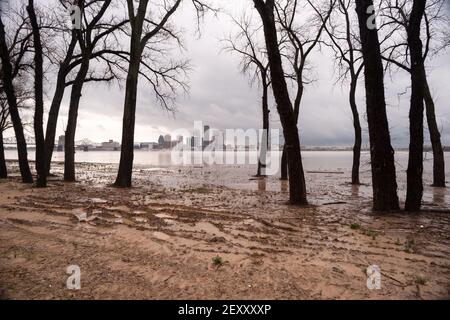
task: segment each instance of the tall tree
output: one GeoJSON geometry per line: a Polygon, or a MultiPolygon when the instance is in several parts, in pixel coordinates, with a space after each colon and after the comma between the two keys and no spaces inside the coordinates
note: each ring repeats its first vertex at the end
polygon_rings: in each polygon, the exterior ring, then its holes
{"type": "Polygon", "coordinates": [[[65,43],[59,47],[64,48],[64,52],[58,60],[58,65],[59,63],[54,92],[48,114],[45,136],[45,145],[46,163],[47,175],[50,171],[51,161],[54,149],[57,125],[60,108],[67,85],[66,79],[70,72],[81,63],[81,58],[73,62],[73,56],[77,41],[77,37],[75,32],[75,28],[69,29],[63,26],[67,21],[69,6],[74,4],[75,0],[71,1],[59,1],[60,6],[58,11],[53,20],[58,21],[58,38],[65,43]],[[65,17],[64,21],[59,21],[57,17],[61,16],[65,17]],[[66,41],[66,37],[65,34],[69,34],[69,40],[66,41]]]}
{"type": "Polygon", "coordinates": [[[281,122],[283,129],[287,154],[287,159],[289,171],[289,181],[290,203],[297,205],[307,203],[306,187],[302,161],[298,129],[294,111],[289,95],[287,84],[285,78],[285,74],[282,63],[282,57],[280,52],[275,15],[275,0],[253,0],[255,7],[259,14],[262,20],[272,83],[272,88],[281,122]]]}
{"type": "Polygon", "coordinates": [[[45,145],[43,126],[44,103],[43,98],[43,78],[44,74],[43,69],[43,52],[40,33],[40,27],[36,15],[34,4],[34,0],[28,0],[27,10],[29,17],[33,35],[34,61],[35,81],[34,88],[34,98],[35,102],[34,123],[35,141],[36,149],[36,168],[37,174],[36,187],[45,187],[47,183],[47,172],[46,168],[45,145]]]}
{"type": "MultiPolygon", "coordinates": [[[[333,9],[335,0],[326,1],[324,7],[318,5],[311,0],[307,0],[308,5],[311,9],[311,15],[303,17],[299,15],[299,0],[287,0],[285,1],[276,3],[275,8],[278,22],[281,26],[282,34],[287,40],[284,44],[285,50],[284,55],[287,59],[292,69],[292,73],[289,76],[295,84],[296,88],[295,96],[293,102],[294,113],[296,123],[298,123],[300,108],[306,84],[310,82],[306,74],[308,64],[308,60],[315,47],[320,44],[323,31],[333,9]],[[303,23],[297,23],[300,18],[304,19],[303,23]]],[[[286,149],[284,147],[281,164],[281,180],[287,180],[288,164],[286,154],[286,149]]]]}
{"type": "Polygon", "coordinates": [[[366,94],[367,118],[368,123],[371,155],[372,180],[373,196],[373,210],[380,211],[395,210],[399,209],[399,203],[397,192],[396,174],[394,160],[394,151],[391,145],[386,109],[383,68],[377,27],[371,23],[374,16],[374,8],[372,0],[356,0],[356,11],[358,16],[362,53],[364,61],[364,71],[366,94]]]}
{"type": "Polygon", "coordinates": [[[269,143],[269,101],[268,93],[271,81],[269,75],[269,65],[267,59],[267,55],[265,51],[259,44],[257,39],[261,27],[252,26],[251,18],[243,16],[239,21],[233,18],[233,22],[238,27],[238,32],[234,35],[225,40],[226,44],[226,50],[236,53],[241,57],[240,65],[242,73],[250,77],[252,85],[256,81],[261,88],[262,92],[261,102],[263,133],[260,143],[260,151],[256,176],[265,176],[265,169],[267,150],[269,143]]]}
{"type": "MultiPolygon", "coordinates": [[[[362,140],[362,133],[360,120],[356,100],[356,94],[359,77],[364,66],[360,52],[360,47],[359,37],[353,30],[353,17],[350,11],[354,5],[352,0],[337,0],[336,7],[325,26],[325,29],[331,42],[326,43],[334,52],[334,56],[335,62],[339,70],[339,76],[338,80],[343,82],[348,79],[349,85],[348,99],[353,119],[354,139],[351,183],[355,185],[360,184],[359,172],[362,140]]],[[[326,21],[324,17],[320,15],[322,21],[326,21]]],[[[315,11],[319,14],[319,10],[315,11]]]]}
{"type": "MultiPolygon", "coordinates": [[[[7,129],[13,128],[10,118],[9,109],[7,98],[3,88],[2,76],[0,76],[0,178],[8,178],[5,155],[4,151],[3,134],[7,129]]],[[[27,109],[26,102],[32,98],[32,94],[23,86],[19,84],[15,84],[15,92],[17,99],[18,109],[27,109]]]]}
{"type": "Polygon", "coordinates": [[[409,117],[410,119],[410,136],[409,155],[407,173],[407,192],[405,206],[405,211],[416,211],[420,210],[423,193],[423,183],[422,179],[423,169],[423,124],[424,100],[425,72],[423,60],[423,46],[420,37],[421,23],[424,13],[426,0],[414,0],[408,26],[408,46],[410,51],[411,61],[411,100],[409,117]]]}
{"type": "Polygon", "coordinates": [[[79,1],[80,11],[85,13],[84,18],[86,25],[83,29],[75,31],[81,53],[72,55],[75,61],[70,64],[69,68],[74,64],[80,64],[75,77],[72,81],[67,81],[65,85],[72,84],[69,106],[69,111],[67,125],[65,133],[65,142],[64,181],[75,182],[75,138],[79,106],[82,94],[83,87],[86,82],[97,81],[110,81],[118,77],[108,66],[100,75],[96,75],[95,72],[90,72],[90,64],[91,60],[100,58],[104,55],[116,53],[120,53],[120,50],[113,49],[114,45],[107,40],[110,35],[112,39],[117,39],[111,35],[128,23],[127,19],[117,23],[114,18],[109,18],[102,20],[111,4],[111,0],[95,0],[88,2],[85,6],[84,1],[79,1]],[[90,11],[90,20],[86,15],[86,10],[90,11]]]}
{"type": "Polygon", "coordinates": [[[0,90],[0,178],[4,179],[8,176],[5,157],[4,148],[3,136],[3,132],[12,127],[12,126],[9,120],[9,109],[7,101],[2,88],[0,90]]]}
{"type": "Polygon", "coordinates": [[[29,41],[31,36],[31,32],[23,36],[16,33],[18,36],[13,39],[13,48],[16,43],[19,48],[15,59],[16,63],[14,69],[11,62],[10,53],[6,40],[5,28],[2,15],[0,15],[0,58],[2,63],[3,89],[7,98],[9,107],[9,111],[14,130],[16,136],[19,164],[22,181],[25,183],[32,183],[33,179],[28,162],[27,150],[27,146],[23,129],[22,121],[19,112],[16,93],[15,92],[13,81],[15,77],[19,72],[20,61],[23,57],[29,48],[29,41]]]}
{"type": "MultiPolygon", "coordinates": [[[[159,8],[150,11],[157,12],[162,12],[162,16],[158,17],[153,13],[154,19],[148,17],[149,5],[149,0],[140,0],[136,10],[134,0],[127,0],[128,14],[131,29],[127,76],[126,80],[124,108],[122,131],[122,139],[120,160],[118,174],[116,179],[114,185],[118,187],[131,187],[134,150],[134,137],[137,91],[138,79],[140,74],[149,81],[155,93],[157,98],[164,107],[168,108],[167,100],[171,100],[171,96],[161,92],[160,85],[166,85],[173,94],[177,85],[185,89],[185,84],[177,78],[177,74],[186,72],[187,63],[176,64],[172,64],[167,67],[163,67],[141,63],[146,51],[157,51],[158,49],[148,47],[150,42],[155,47],[159,40],[159,44],[163,44],[170,39],[175,39],[179,41],[178,36],[168,24],[169,20],[174,14],[181,4],[182,0],[166,1],[159,3],[159,8]],[[150,74],[145,75],[140,69],[142,64],[150,74]]],[[[198,0],[191,0],[196,10],[198,19],[206,10],[211,9],[208,5],[198,0]]]]}
{"type": "MultiPolygon", "coordinates": [[[[411,52],[408,42],[408,31],[412,7],[412,2],[407,0],[382,0],[380,10],[380,17],[384,20],[380,28],[384,29],[385,38],[383,41],[383,57],[391,71],[395,68],[404,70],[411,74],[412,70],[411,63],[412,59],[410,56],[411,52]]],[[[446,0],[429,0],[426,5],[421,24],[421,36],[424,37],[422,55],[424,67],[427,59],[439,53],[449,45],[450,27],[449,17],[442,10],[446,0]]],[[[427,121],[433,153],[433,187],[445,187],[445,164],[444,155],[439,128],[437,124],[434,100],[431,93],[428,81],[426,70],[421,71],[425,76],[423,83],[423,91],[427,121]]]]}

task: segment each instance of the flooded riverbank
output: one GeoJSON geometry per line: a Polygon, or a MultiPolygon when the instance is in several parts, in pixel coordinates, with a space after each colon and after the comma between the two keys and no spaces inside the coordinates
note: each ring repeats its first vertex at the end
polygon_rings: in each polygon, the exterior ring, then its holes
{"type": "MultiPolygon", "coordinates": [[[[17,162],[8,162],[11,178],[0,182],[0,295],[4,298],[83,298],[108,299],[112,298],[177,299],[371,299],[433,299],[450,297],[450,220],[448,213],[438,212],[450,208],[450,189],[429,188],[430,177],[426,176],[424,206],[434,212],[376,214],[371,212],[370,171],[362,170],[362,186],[350,186],[348,168],[336,166],[329,172],[319,165],[307,168],[307,182],[310,205],[306,207],[287,206],[287,185],[275,176],[259,179],[252,177],[256,167],[243,165],[230,166],[180,167],[136,166],[133,173],[134,185],[130,190],[110,187],[115,178],[117,164],[77,163],[77,183],[62,183],[62,165],[56,163],[48,189],[38,189],[19,183],[17,162]],[[81,289],[74,291],[66,288],[67,265],[78,265],[81,270],[81,289]],[[382,283],[380,290],[368,290],[366,270],[371,265],[380,266],[382,283]]],[[[404,198],[404,177],[399,169],[399,195],[404,198]]]]}

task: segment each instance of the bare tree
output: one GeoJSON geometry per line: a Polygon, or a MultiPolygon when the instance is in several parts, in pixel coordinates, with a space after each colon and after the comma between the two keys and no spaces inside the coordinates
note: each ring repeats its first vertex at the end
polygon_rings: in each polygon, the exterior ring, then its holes
{"type": "Polygon", "coordinates": [[[410,51],[411,61],[411,82],[412,86],[411,93],[411,100],[409,117],[410,119],[410,135],[409,156],[407,172],[407,192],[405,206],[405,211],[416,211],[420,210],[423,193],[423,183],[422,179],[423,167],[423,132],[424,88],[425,72],[423,60],[423,45],[420,37],[421,23],[424,13],[426,0],[414,0],[408,26],[408,46],[410,51]]]}
{"type": "MultiPolygon", "coordinates": [[[[126,84],[125,91],[124,112],[123,119],[121,153],[118,174],[114,185],[118,187],[130,187],[131,183],[134,152],[134,133],[138,78],[141,74],[150,84],[158,100],[164,108],[170,109],[178,86],[184,90],[188,87],[180,78],[186,71],[189,65],[185,62],[171,62],[167,65],[143,63],[146,54],[162,54],[157,45],[163,45],[172,39],[181,44],[179,36],[169,24],[169,20],[177,10],[183,0],[176,0],[172,1],[166,0],[154,5],[158,7],[149,9],[149,0],[140,0],[136,9],[134,0],[127,0],[128,14],[131,30],[126,84]],[[160,16],[153,12],[162,12],[160,16]],[[139,70],[143,66],[146,71],[139,70]],[[153,18],[148,12],[153,13],[153,18]]],[[[197,18],[201,17],[205,11],[213,9],[206,4],[198,0],[191,0],[197,12],[197,18]]]]}
{"type": "Polygon", "coordinates": [[[7,44],[5,28],[3,20],[3,15],[0,15],[0,57],[2,64],[2,71],[3,89],[7,98],[9,108],[8,108],[16,137],[20,171],[23,183],[32,183],[33,179],[28,162],[27,151],[27,146],[23,129],[22,121],[19,112],[18,101],[13,82],[21,70],[26,67],[23,59],[25,55],[29,50],[31,34],[26,30],[27,20],[22,16],[17,25],[14,25],[15,29],[11,34],[13,35],[9,45],[7,44]]]}
{"type": "MultiPolygon", "coordinates": [[[[411,52],[408,43],[408,27],[409,29],[412,10],[412,2],[405,0],[382,0],[380,8],[380,18],[384,20],[381,27],[386,35],[383,41],[383,57],[391,71],[398,68],[410,73],[412,72],[411,61],[412,61],[411,52]]],[[[449,45],[450,27],[449,29],[450,22],[444,11],[445,0],[429,0],[425,6],[424,16],[421,23],[421,35],[424,39],[423,43],[422,57],[424,66],[427,59],[439,53],[449,45]]],[[[423,83],[423,91],[426,110],[427,121],[433,153],[433,186],[438,187],[445,187],[445,161],[440,132],[437,124],[435,112],[435,104],[430,90],[425,68],[422,72],[425,76],[423,83]]]]}
{"type": "MultiPolygon", "coordinates": [[[[108,41],[108,37],[115,39],[112,35],[116,30],[119,30],[129,22],[125,20],[119,22],[113,17],[102,19],[110,6],[112,0],[94,0],[85,4],[84,1],[79,1],[80,11],[84,13],[83,18],[85,24],[84,28],[75,31],[81,53],[72,55],[75,60],[72,64],[80,64],[74,80],[66,81],[66,85],[72,85],[69,106],[68,120],[65,135],[65,142],[64,181],[75,181],[75,137],[78,112],[83,87],[86,82],[97,81],[110,81],[118,77],[111,69],[107,67],[104,72],[96,75],[95,71],[90,72],[90,65],[91,59],[96,59],[111,52],[116,52],[113,47],[112,43],[108,41]]],[[[112,42],[118,46],[116,42],[112,42]]]]}
{"type": "Polygon", "coordinates": [[[5,156],[4,151],[3,132],[13,127],[9,119],[9,109],[6,96],[4,94],[3,89],[1,89],[0,94],[0,178],[7,178],[8,174],[7,172],[5,156]]]}
{"type": "MultiPolygon", "coordinates": [[[[354,134],[355,139],[353,149],[353,157],[351,183],[355,185],[360,184],[359,173],[362,138],[361,125],[356,100],[356,91],[359,78],[364,65],[361,54],[359,36],[353,29],[355,22],[351,13],[354,5],[352,0],[337,0],[333,12],[325,25],[325,29],[331,42],[326,43],[334,52],[334,59],[339,71],[338,80],[342,82],[349,81],[349,90],[348,95],[350,108],[352,113],[354,134]]],[[[321,14],[321,21],[325,21],[321,14]]],[[[319,14],[319,10],[315,11],[319,14]]]]}
{"type": "Polygon", "coordinates": [[[34,90],[35,109],[34,114],[34,127],[36,151],[36,158],[35,156],[37,174],[36,185],[38,187],[46,187],[47,181],[46,159],[45,152],[45,144],[43,126],[44,103],[43,98],[43,79],[44,75],[43,66],[43,52],[40,31],[40,26],[37,19],[33,0],[28,0],[27,12],[29,16],[33,37],[34,59],[34,79],[35,77],[34,90]]]}
{"type": "MultiPolygon", "coordinates": [[[[285,46],[287,49],[283,54],[287,59],[293,71],[291,77],[297,87],[293,104],[295,121],[298,123],[299,113],[305,85],[309,83],[309,81],[306,74],[309,56],[313,50],[321,41],[321,37],[334,6],[334,0],[326,2],[324,8],[320,7],[311,0],[307,0],[312,15],[307,17],[299,17],[300,5],[298,0],[287,0],[285,1],[276,3],[275,8],[277,15],[277,21],[281,26],[282,34],[287,40],[285,46]],[[297,21],[302,18],[304,19],[302,24],[297,21]]],[[[281,179],[286,181],[287,177],[288,165],[286,154],[286,149],[284,147],[281,164],[281,179]]]]}
{"type": "Polygon", "coordinates": [[[65,27],[67,16],[69,12],[69,6],[75,3],[75,0],[71,1],[64,1],[60,0],[58,10],[52,19],[57,22],[58,27],[56,28],[57,36],[61,43],[59,47],[63,48],[63,53],[59,56],[56,59],[58,66],[54,92],[48,114],[48,116],[45,137],[45,145],[46,163],[47,175],[50,171],[51,161],[54,149],[56,131],[59,112],[63,97],[67,86],[66,79],[70,72],[80,64],[81,60],[73,61],[73,56],[77,41],[77,37],[74,29],[65,27]],[[64,19],[60,19],[60,17],[64,17],[64,19]]]}
{"type": "MultiPolygon", "coordinates": [[[[9,129],[13,128],[13,126],[10,118],[8,100],[3,88],[3,78],[4,77],[0,76],[0,178],[7,178],[8,174],[7,173],[6,163],[4,151],[3,137],[3,133],[9,129]]],[[[17,103],[19,110],[21,109],[25,110],[28,108],[27,103],[32,97],[32,93],[27,90],[21,83],[16,83],[14,86],[15,92],[17,99],[17,103]]],[[[27,122],[22,125],[27,126],[28,124],[27,122]]]]}
{"type": "Polygon", "coordinates": [[[371,155],[372,180],[373,196],[373,209],[376,211],[382,211],[395,210],[399,209],[399,202],[397,194],[397,189],[396,174],[394,160],[394,151],[391,144],[388,122],[386,112],[386,107],[384,87],[384,78],[382,61],[377,26],[371,24],[373,17],[373,0],[356,0],[356,10],[358,18],[362,51],[364,62],[364,70],[366,94],[367,118],[368,123],[371,155]]]}
{"type": "Polygon", "coordinates": [[[240,65],[242,73],[249,76],[252,84],[256,81],[260,85],[262,92],[261,104],[263,120],[263,135],[260,144],[260,152],[256,176],[265,176],[266,154],[269,142],[269,113],[268,92],[270,85],[269,66],[265,49],[260,46],[257,39],[261,28],[252,26],[251,18],[244,16],[239,20],[232,18],[235,25],[238,27],[238,31],[235,35],[225,39],[225,49],[231,52],[237,53],[241,57],[240,65]]]}
{"type": "Polygon", "coordinates": [[[287,159],[289,171],[289,180],[290,200],[291,204],[299,205],[307,203],[306,188],[301,153],[298,129],[293,106],[290,99],[284,71],[282,64],[282,56],[280,52],[275,15],[275,0],[252,0],[261,18],[263,26],[267,53],[269,62],[273,93],[276,101],[278,111],[283,129],[287,154],[287,159]]]}

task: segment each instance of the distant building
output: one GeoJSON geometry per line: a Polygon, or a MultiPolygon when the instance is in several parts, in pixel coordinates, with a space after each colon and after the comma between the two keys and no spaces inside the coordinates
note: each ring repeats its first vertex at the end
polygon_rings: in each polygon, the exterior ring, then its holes
{"type": "Polygon", "coordinates": [[[204,128],[204,133],[203,138],[204,136],[204,141],[207,142],[211,141],[210,136],[210,127],[209,125],[205,125],[204,128]]]}
{"type": "Polygon", "coordinates": [[[167,135],[164,136],[164,147],[165,149],[169,149],[173,147],[172,146],[171,136],[167,134],[167,135]]]}
{"type": "Polygon", "coordinates": [[[146,149],[150,150],[157,149],[159,145],[157,144],[159,143],[153,142],[142,142],[144,143],[140,143],[140,148],[142,149],[146,149]]]}
{"type": "Polygon", "coordinates": [[[120,143],[116,142],[112,140],[107,141],[109,142],[102,142],[101,145],[100,150],[105,151],[118,151],[120,148],[120,143]]]}
{"type": "Polygon", "coordinates": [[[161,148],[164,146],[165,139],[164,138],[161,134],[158,139],[158,143],[161,148]]]}
{"type": "Polygon", "coordinates": [[[60,135],[58,139],[57,150],[58,151],[64,151],[65,141],[65,135],[60,135]]]}

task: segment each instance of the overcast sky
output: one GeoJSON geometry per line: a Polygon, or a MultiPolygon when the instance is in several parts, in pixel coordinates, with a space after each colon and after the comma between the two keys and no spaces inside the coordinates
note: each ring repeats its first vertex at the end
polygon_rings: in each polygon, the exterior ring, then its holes
{"type": "MultiPolygon", "coordinates": [[[[260,93],[257,86],[250,87],[248,79],[239,72],[239,58],[223,51],[220,40],[231,32],[232,25],[228,17],[221,15],[217,17],[207,16],[201,27],[201,38],[195,32],[195,18],[192,6],[187,3],[174,18],[172,23],[183,26],[186,51],[173,54],[190,58],[193,68],[190,74],[190,92],[187,96],[180,95],[177,101],[177,112],[173,114],[163,110],[155,101],[151,87],[141,79],[139,86],[137,109],[137,118],[135,141],[157,141],[159,134],[165,134],[179,127],[191,129],[195,120],[219,129],[232,128],[261,128],[260,93]]],[[[299,127],[302,145],[351,145],[353,141],[353,132],[351,114],[347,99],[347,86],[334,85],[336,75],[332,59],[327,50],[313,52],[311,61],[317,81],[307,86],[301,108],[299,127]]],[[[123,110],[124,90],[115,85],[90,84],[85,86],[79,112],[76,140],[87,138],[97,142],[113,139],[120,142],[123,110]]],[[[392,78],[387,75],[385,81],[389,122],[393,144],[397,146],[408,146],[408,123],[409,93],[399,98],[398,94],[409,86],[409,76],[404,72],[399,72],[392,78]]],[[[436,112],[439,126],[442,130],[443,145],[450,145],[450,54],[446,52],[428,62],[428,74],[436,105],[436,112]]],[[[215,0],[211,2],[234,14],[251,4],[251,0],[235,0],[223,1],[215,0]]],[[[67,116],[70,90],[66,90],[64,102],[61,109],[57,135],[63,134],[67,116]]],[[[363,87],[359,86],[358,104],[364,127],[366,127],[363,87]]],[[[271,103],[271,125],[279,128],[279,120],[275,106],[271,103]]],[[[425,142],[429,141],[427,130],[425,142]]],[[[364,145],[368,142],[364,136],[364,145]]]]}

